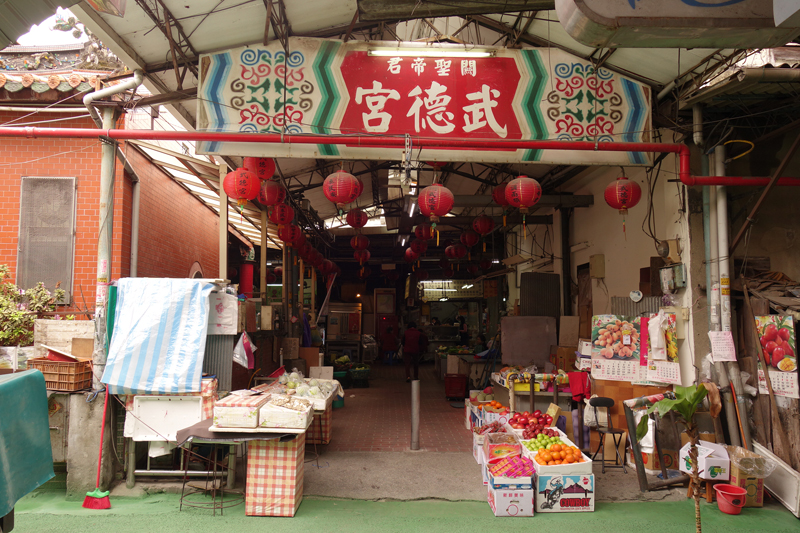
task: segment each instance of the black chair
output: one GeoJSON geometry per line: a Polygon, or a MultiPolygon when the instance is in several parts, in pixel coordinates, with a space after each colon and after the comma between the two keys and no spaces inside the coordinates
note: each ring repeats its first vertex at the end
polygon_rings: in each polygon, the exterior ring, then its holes
{"type": "MultiPolygon", "coordinates": [[[[607,417],[608,427],[600,427],[598,422],[597,430],[600,438],[600,443],[592,458],[593,462],[598,454],[602,453],[601,457],[602,465],[602,473],[605,473],[605,458],[604,447],[607,434],[611,434],[614,442],[614,448],[617,458],[614,465],[608,468],[622,468],[624,473],[627,473],[624,460],[624,456],[627,446],[627,441],[626,441],[622,457],[619,452],[619,446],[622,442],[625,432],[623,429],[617,429],[613,428],[613,423],[609,412],[607,417]]],[[[589,400],[589,404],[594,410],[595,420],[599,421],[597,407],[611,409],[615,404],[614,399],[603,397],[594,397],[589,400]]]]}

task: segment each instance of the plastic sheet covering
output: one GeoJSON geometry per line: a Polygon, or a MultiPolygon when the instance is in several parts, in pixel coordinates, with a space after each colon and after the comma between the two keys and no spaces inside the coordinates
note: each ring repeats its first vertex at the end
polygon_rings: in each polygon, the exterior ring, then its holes
{"type": "Polygon", "coordinates": [[[738,446],[734,446],[724,445],[732,463],[736,465],[745,475],[761,478],[767,478],[775,469],[778,465],[769,459],[761,455],[738,446]]]}
{"type": "Polygon", "coordinates": [[[43,374],[36,369],[0,376],[0,517],[9,513],[19,499],[54,477],[49,425],[47,393],[43,374]]]}
{"type": "Polygon", "coordinates": [[[200,280],[180,279],[124,278],[118,282],[118,300],[115,321],[115,331],[110,343],[108,360],[101,380],[112,394],[161,394],[201,391],[202,363],[208,326],[209,308],[209,295],[214,285],[200,280]]]}

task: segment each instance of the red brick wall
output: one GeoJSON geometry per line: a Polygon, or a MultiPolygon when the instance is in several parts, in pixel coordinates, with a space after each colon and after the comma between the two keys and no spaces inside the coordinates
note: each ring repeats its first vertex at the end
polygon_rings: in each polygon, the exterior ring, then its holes
{"type": "Polygon", "coordinates": [[[125,149],[126,156],[139,176],[141,190],[138,268],[138,277],[187,277],[194,262],[200,262],[204,277],[217,278],[219,265],[219,220],[218,216],[170,178],[161,170],[148,162],[146,158],[131,145],[125,149]]]}
{"type": "MultiPolygon", "coordinates": [[[[35,139],[2,137],[0,141],[0,263],[10,266],[12,280],[16,279],[20,187],[22,176],[75,176],[77,184],[77,202],[73,292],[73,305],[93,311],[97,271],[97,245],[99,221],[99,190],[101,151],[100,141],[91,139],[35,139]]],[[[139,277],[187,277],[194,261],[200,262],[205,276],[216,277],[218,268],[218,217],[133,149],[122,145],[142,181],[141,198],[139,250],[139,277]]],[[[130,271],[131,206],[132,188],[130,177],[124,173],[122,164],[118,161],[116,165],[115,200],[112,251],[112,279],[128,276],[130,271]]],[[[61,121],[47,126],[95,129],[95,124],[88,118],[61,121]]],[[[65,118],[69,115],[40,113],[7,125],[12,126],[28,122],[65,118]]],[[[22,113],[0,112],[0,126],[21,117],[22,113]]]]}

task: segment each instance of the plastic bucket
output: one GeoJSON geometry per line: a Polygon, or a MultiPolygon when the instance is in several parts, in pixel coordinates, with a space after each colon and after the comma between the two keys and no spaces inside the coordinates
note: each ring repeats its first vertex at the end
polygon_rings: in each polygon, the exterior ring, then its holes
{"type": "Polygon", "coordinates": [[[740,514],[741,510],[745,503],[747,492],[745,488],[735,486],[728,484],[718,484],[713,486],[717,494],[718,506],[721,511],[727,514],[736,515],[740,514]]]}

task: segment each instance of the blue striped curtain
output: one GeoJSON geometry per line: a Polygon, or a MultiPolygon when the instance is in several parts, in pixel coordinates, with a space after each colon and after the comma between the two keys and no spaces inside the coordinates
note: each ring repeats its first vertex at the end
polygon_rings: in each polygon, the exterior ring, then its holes
{"type": "Polygon", "coordinates": [[[114,331],[109,348],[108,360],[101,380],[112,394],[165,394],[201,391],[202,366],[209,318],[209,295],[214,285],[203,281],[186,279],[124,278],[119,281],[114,331]]]}

